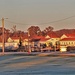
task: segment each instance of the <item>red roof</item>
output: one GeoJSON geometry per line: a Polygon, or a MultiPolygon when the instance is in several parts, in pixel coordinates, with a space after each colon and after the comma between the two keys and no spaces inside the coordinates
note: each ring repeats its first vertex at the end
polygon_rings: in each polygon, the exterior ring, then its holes
{"type": "Polygon", "coordinates": [[[17,39],[20,39],[20,37],[12,37],[10,38],[15,40],[17,39]]]}
{"type": "Polygon", "coordinates": [[[61,40],[59,41],[75,41],[75,38],[65,38],[61,40]]]}
{"type": "Polygon", "coordinates": [[[28,39],[28,34],[24,34],[24,36],[22,36],[23,41],[24,39],[28,39]]]}
{"type": "Polygon", "coordinates": [[[71,33],[73,34],[64,34],[68,37],[75,37],[75,33],[71,33]]]}
{"type": "Polygon", "coordinates": [[[46,41],[50,39],[51,38],[41,38],[40,41],[46,41]]]}
{"type": "Polygon", "coordinates": [[[34,35],[30,38],[35,39],[40,39],[42,37],[35,35],[34,35]]]}
{"type": "Polygon", "coordinates": [[[32,35],[34,36],[30,37],[31,41],[34,41],[42,39],[41,38],[41,37],[37,35],[32,35]]]}
{"type": "Polygon", "coordinates": [[[51,32],[47,34],[49,35],[48,36],[51,38],[58,38],[57,34],[55,32],[51,32]]]}
{"type": "Polygon", "coordinates": [[[30,37],[31,41],[39,41],[39,40],[41,41],[45,41],[51,38],[45,38],[45,36],[44,36],[32,35],[34,36],[30,37]]]}

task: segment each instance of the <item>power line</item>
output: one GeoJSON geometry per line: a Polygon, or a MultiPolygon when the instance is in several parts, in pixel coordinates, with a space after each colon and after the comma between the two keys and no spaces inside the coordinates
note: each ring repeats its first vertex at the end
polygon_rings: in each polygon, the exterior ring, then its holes
{"type": "Polygon", "coordinates": [[[62,21],[75,17],[75,15],[73,16],[68,17],[61,19],[57,20],[45,23],[39,23],[42,24],[48,24],[58,22],[62,21]]]}
{"type": "MultiPolygon", "coordinates": [[[[40,25],[53,23],[60,22],[71,18],[75,17],[75,15],[61,19],[49,22],[45,23],[33,24],[36,25],[40,25]]],[[[34,25],[32,24],[26,24],[14,22],[7,20],[6,19],[7,22],[15,24],[24,25],[34,25]]]]}
{"type": "Polygon", "coordinates": [[[24,25],[29,25],[31,24],[26,24],[14,22],[7,20],[6,19],[7,22],[15,24],[24,25]]]}

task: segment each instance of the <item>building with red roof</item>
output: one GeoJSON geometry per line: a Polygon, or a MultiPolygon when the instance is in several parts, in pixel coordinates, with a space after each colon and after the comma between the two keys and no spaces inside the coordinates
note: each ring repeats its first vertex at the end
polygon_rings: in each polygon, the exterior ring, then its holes
{"type": "Polygon", "coordinates": [[[64,34],[60,37],[61,39],[66,38],[75,38],[75,33],[71,33],[73,34],[64,34]]]}
{"type": "Polygon", "coordinates": [[[58,43],[60,39],[58,36],[57,36],[55,32],[50,32],[52,33],[48,33],[46,37],[47,38],[51,38],[47,40],[47,44],[50,43],[51,43],[55,46],[57,41],[58,43]]]}
{"type": "Polygon", "coordinates": [[[12,36],[13,37],[9,37],[7,41],[10,42],[14,42],[19,43],[20,37],[16,37],[12,36]]]}
{"type": "Polygon", "coordinates": [[[69,46],[75,46],[75,38],[64,38],[60,40],[60,45],[69,46]]]}
{"type": "Polygon", "coordinates": [[[70,33],[72,34],[64,34],[59,38],[61,38],[60,43],[61,47],[62,45],[65,46],[75,46],[75,33],[70,33]]]}

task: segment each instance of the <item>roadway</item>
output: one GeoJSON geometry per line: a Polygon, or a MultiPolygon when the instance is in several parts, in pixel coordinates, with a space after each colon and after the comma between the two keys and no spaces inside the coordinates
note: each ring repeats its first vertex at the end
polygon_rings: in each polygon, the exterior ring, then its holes
{"type": "MultiPolygon", "coordinates": [[[[44,52],[43,54],[42,52],[43,56],[39,56],[42,54],[40,53],[40,55],[34,55],[36,56],[32,55],[29,56],[21,53],[19,54],[14,53],[16,54],[9,54],[1,55],[0,58],[0,75],[75,75],[75,57],[73,56],[49,56],[49,53],[47,53],[46,56],[44,52]]],[[[54,54],[53,52],[52,54],[54,54]]],[[[57,54],[59,54],[58,52],[57,54]]]]}

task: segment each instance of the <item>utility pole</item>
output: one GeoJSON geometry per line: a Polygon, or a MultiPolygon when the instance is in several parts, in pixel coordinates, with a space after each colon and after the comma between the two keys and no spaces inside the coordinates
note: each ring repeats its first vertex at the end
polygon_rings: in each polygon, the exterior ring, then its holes
{"type": "Polygon", "coordinates": [[[4,18],[2,18],[2,46],[3,44],[2,49],[2,53],[4,54],[5,45],[4,40],[4,18]]]}

